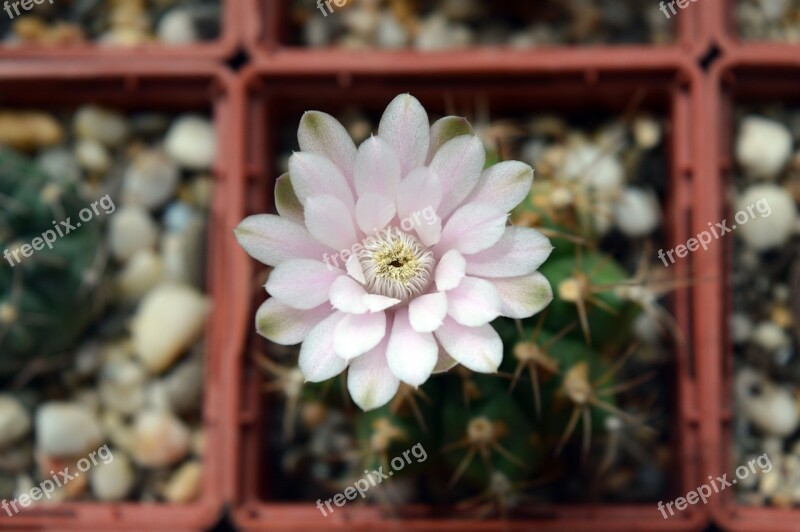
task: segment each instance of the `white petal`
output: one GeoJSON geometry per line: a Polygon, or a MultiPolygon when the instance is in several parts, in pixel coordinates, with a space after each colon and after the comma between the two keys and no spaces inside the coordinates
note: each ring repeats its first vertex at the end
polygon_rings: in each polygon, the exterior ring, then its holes
{"type": "Polygon", "coordinates": [[[485,152],[482,142],[475,136],[464,135],[453,139],[444,144],[433,157],[430,167],[438,176],[442,183],[442,187],[445,194],[438,211],[441,216],[445,218],[458,207],[474,188],[483,170],[485,162],[485,152]]]}
{"type": "Polygon", "coordinates": [[[415,226],[415,230],[421,243],[428,247],[434,246],[441,240],[442,230],[442,220],[438,216],[432,221],[427,221],[427,218],[419,225],[415,226]]]}
{"type": "Polygon", "coordinates": [[[234,232],[239,243],[250,256],[263,263],[271,266],[275,266],[284,261],[295,258],[305,258],[322,260],[325,254],[330,252],[330,248],[316,241],[305,228],[279,216],[266,214],[251,216],[242,221],[234,232]]]}
{"type": "Polygon", "coordinates": [[[484,325],[495,319],[500,315],[501,301],[497,290],[492,283],[486,280],[472,277],[465,277],[457,288],[447,292],[448,306],[448,315],[461,325],[472,327],[484,325]]]}
{"type": "Polygon", "coordinates": [[[531,317],[547,307],[553,298],[552,288],[549,281],[539,272],[535,272],[529,276],[497,279],[490,280],[497,290],[501,300],[500,314],[510,318],[523,319],[531,317]]]}
{"type": "Polygon", "coordinates": [[[442,201],[443,191],[442,184],[438,176],[429,168],[422,167],[414,170],[405,177],[399,184],[396,196],[397,212],[400,219],[409,218],[413,219],[416,212],[421,220],[429,223],[437,218],[436,211],[442,201]]]}
{"type": "Polygon", "coordinates": [[[385,338],[380,344],[368,352],[352,361],[348,373],[348,390],[355,403],[364,411],[375,409],[385,405],[395,396],[399,387],[399,380],[389,369],[385,353],[388,338],[385,338]]]}
{"type": "Polygon", "coordinates": [[[369,312],[377,312],[385,310],[399,304],[401,300],[380,295],[374,294],[366,294],[363,299],[369,312]]]}
{"type": "Polygon", "coordinates": [[[387,141],[394,149],[399,159],[401,167],[401,175],[405,175],[415,168],[424,165],[429,148],[430,140],[430,125],[426,111],[417,99],[409,94],[401,94],[394,99],[386,109],[381,119],[379,127],[379,136],[387,141]]]}
{"type": "Polygon", "coordinates": [[[346,129],[333,117],[327,113],[316,111],[308,111],[302,117],[298,130],[298,138],[300,149],[306,152],[313,152],[321,155],[332,161],[345,176],[352,178],[353,167],[356,155],[356,147],[346,129]]]}
{"type": "Polygon", "coordinates": [[[409,315],[408,310],[403,308],[396,312],[386,352],[386,357],[391,371],[403,382],[416,387],[422,385],[430,376],[437,362],[439,347],[431,333],[419,333],[412,328],[409,322],[409,315]]]}
{"type": "Polygon", "coordinates": [[[503,161],[492,166],[485,170],[466,202],[473,202],[490,204],[505,212],[509,212],[519,205],[528,195],[532,186],[534,175],[533,169],[527,164],[517,161],[503,161]]]}
{"type": "Polygon", "coordinates": [[[347,361],[335,355],[333,344],[335,327],[340,323],[344,315],[336,312],[318,324],[311,330],[301,346],[299,357],[299,367],[307,382],[321,382],[337,375],[343,371],[347,365],[347,361]]]}
{"type": "Polygon", "coordinates": [[[351,254],[348,258],[346,262],[346,270],[348,275],[357,281],[361,284],[366,284],[366,281],[363,269],[357,255],[351,254]]]}
{"type": "Polygon", "coordinates": [[[422,295],[412,300],[409,306],[409,317],[410,323],[414,330],[421,332],[433,332],[441,325],[447,313],[447,296],[442,292],[436,292],[434,293],[422,295]]]}
{"type": "Polygon", "coordinates": [[[372,349],[382,340],[386,333],[386,314],[382,312],[359,314],[348,314],[340,321],[336,327],[334,338],[334,349],[337,355],[347,360],[354,358],[372,349]]]}
{"type": "Polygon", "coordinates": [[[353,194],[347,179],[337,167],[327,158],[319,154],[307,152],[296,152],[289,158],[289,171],[294,191],[300,202],[305,205],[309,197],[328,195],[338,198],[349,208],[354,208],[355,202],[353,194]]]}
{"type": "Polygon", "coordinates": [[[456,137],[464,135],[474,135],[474,130],[466,118],[454,116],[447,116],[438,120],[431,126],[430,135],[430,146],[427,161],[428,164],[440,147],[448,141],[456,137]]]}
{"type": "Polygon", "coordinates": [[[449,356],[444,349],[440,346],[437,363],[433,371],[433,374],[444,373],[448,371],[457,365],[458,365],[458,361],[449,356]]]}
{"type": "Polygon", "coordinates": [[[443,291],[451,290],[457,287],[465,275],[466,267],[466,259],[457,250],[453,249],[445,253],[441,258],[436,268],[435,277],[435,282],[438,290],[443,291]]]}
{"type": "Polygon", "coordinates": [[[343,275],[336,279],[331,286],[329,294],[330,301],[334,308],[340,311],[350,314],[365,314],[368,310],[367,304],[365,300],[366,292],[362,286],[350,277],[343,275]]]}
{"type": "Polygon", "coordinates": [[[434,334],[437,339],[450,356],[469,369],[481,373],[495,373],[502,361],[503,348],[502,341],[492,326],[488,324],[478,327],[467,327],[460,325],[448,317],[442,326],[434,334]]]}
{"type": "Polygon", "coordinates": [[[501,277],[513,277],[527,275],[535,271],[549,256],[553,248],[548,238],[537,231],[530,228],[512,226],[507,228],[499,241],[493,247],[467,257],[466,272],[471,275],[494,278],[501,277]]]}
{"type": "Polygon", "coordinates": [[[334,311],[330,305],[326,303],[316,308],[309,310],[301,310],[290,307],[274,298],[270,298],[260,306],[256,314],[256,330],[263,336],[273,342],[282,345],[293,345],[301,343],[312,328],[324,319],[331,315],[334,311]]]}
{"type": "Polygon", "coordinates": [[[401,177],[400,163],[394,149],[382,137],[371,137],[362,143],[358,150],[355,162],[354,175],[356,192],[359,197],[370,193],[379,194],[390,197],[394,197],[401,177]]]}
{"type": "Polygon", "coordinates": [[[326,265],[321,262],[309,259],[298,259],[284,262],[278,265],[271,273],[265,288],[272,296],[292,307],[300,309],[312,309],[328,301],[328,293],[332,283],[344,272],[326,265]]]}
{"type": "Polygon", "coordinates": [[[308,231],[320,242],[340,250],[347,250],[357,241],[356,230],[354,226],[351,211],[342,201],[332,196],[316,196],[307,200],[305,207],[305,218],[308,231]]]}
{"type": "Polygon", "coordinates": [[[464,255],[473,254],[488,248],[497,243],[504,233],[508,217],[507,213],[493,206],[476,203],[469,203],[456,210],[447,222],[442,231],[441,238],[434,251],[439,254],[451,249],[456,249],[464,255]]]}
{"type": "Polygon", "coordinates": [[[359,197],[356,207],[356,219],[359,226],[362,231],[367,234],[374,234],[383,229],[395,216],[395,202],[383,195],[375,193],[367,193],[359,197]]]}
{"type": "Polygon", "coordinates": [[[293,188],[289,174],[287,173],[279,177],[276,181],[274,194],[275,198],[276,208],[280,216],[299,225],[304,225],[304,220],[303,207],[296,195],[293,188]]]}

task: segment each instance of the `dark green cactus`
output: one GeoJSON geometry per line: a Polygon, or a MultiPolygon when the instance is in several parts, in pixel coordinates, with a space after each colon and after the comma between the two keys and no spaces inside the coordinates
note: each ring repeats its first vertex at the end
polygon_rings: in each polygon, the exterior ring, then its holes
{"type": "MultiPolygon", "coordinates": [[[[78,228],[78,212],[88,205],[71,186],[55,182],[24,157],[5,148],[0,148],[0,253],[5,253],[0,268],[0,376],[17,371],[35,357],[47,357],[67,351],[73,347],[92,317],[91,293],[87,288],[87,275],[96,274],[93,267],[101,244],[101,231],[99,223],[84,223],[78,228]],[[59,237],[56,225],[68,219],[75,228],[59,237]],[[36,244],[39,250],[25,249],[30,256],[25,257],[22,252],[23,246],[36,244]],[[52,241],[52,250],[41,237],[49,231],[47,240],[52,241]]],[[[61,232],[66,233],[66,226],[60,225],[61,232]]]]}

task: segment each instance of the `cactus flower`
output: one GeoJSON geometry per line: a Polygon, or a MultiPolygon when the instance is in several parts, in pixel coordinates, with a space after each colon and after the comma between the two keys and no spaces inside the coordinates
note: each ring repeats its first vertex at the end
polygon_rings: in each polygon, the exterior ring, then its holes
{"type": "Polygon", "coordinates": [[[553,249],[548,239],[534,229],[508,226],[508,213],[527,196],[533,181],[533,169],[519,161],[506,161],[485,169],[485,149],[464,118],[446,117],[430,126],[426,112],[417,99],[404,93],[391,101],[380,122],[378,133],[356,147],[343,126],[331,116],[314,110],[303,115],[298,132],[300,149],[289,159],[289,173],[277,179],[275,194],[278,215],[263,214],[248,217],[235,230],[240,245],[254,258],[274,268],[265,287],[271,297],[257,311],[256,324],[261,335],[281,345],[301,344],[299,366],[307,382],[320,382],[348,370],[348,389],[355,403],[365,410],[377,408],[392,400],[401,381],[415,387],[424,383],[434,372],[444,371],[459,363],[474,372],[495,373],[502,361],[503,344],[490,322],[498,317],[527,318],[542,310],[552,299],[551,285],[537,270],[553,249]]]}

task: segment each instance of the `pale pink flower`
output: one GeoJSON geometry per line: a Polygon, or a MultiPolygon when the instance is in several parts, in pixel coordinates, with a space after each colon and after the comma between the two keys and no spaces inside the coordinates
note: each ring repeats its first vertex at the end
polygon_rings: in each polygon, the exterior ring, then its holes
{"type": "Polygon", "coordinates": [[[265,287],[271,296],[260,308],[255,319],[260,334],[283,346],[302,343],[298,365],[308,382],[324,381],[348,369],[348,388],[354,401],[364,410],[381,407],[394,396],[401,381],[416,387],[424,383],[433,372],[444,371],[459,363],[476,372],[495,373],[502,361],[503,343],[489,322],[498,317],[527,318],[543,309],[552,299],[551,285],[537,270],[553,249],[548,239],[534,229],[508,226],[508,213],[526,197],[533,180],[533,169],[518,161],[502,162],[484,170],[485,150],[465,119],[447,116],[430,126],[426,112],[415,98],[407,94],[396,97],[384,112],[377,134],[356,147],[342,125],[324,112],[307,112],[297,132],[301,151],[291,155],[288,173],[277,180],[275,193],[278,215],[256,215],[245,219],[235,231],[239,242],[252,257],[274,268],[265,287]]]}

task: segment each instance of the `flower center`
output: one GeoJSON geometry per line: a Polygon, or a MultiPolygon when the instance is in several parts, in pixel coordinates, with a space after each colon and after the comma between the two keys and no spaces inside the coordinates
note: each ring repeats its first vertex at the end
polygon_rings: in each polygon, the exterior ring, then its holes
{"type": "Polygon", "coordinates": [[[430,281],[434,263],[433,254],[428,250],[414,237],[398,229],[393,228],[367,239],[358,256],[366,281],[366,287],[369,292],[405,301],[421,293],[426,289],[430,281]]]}

